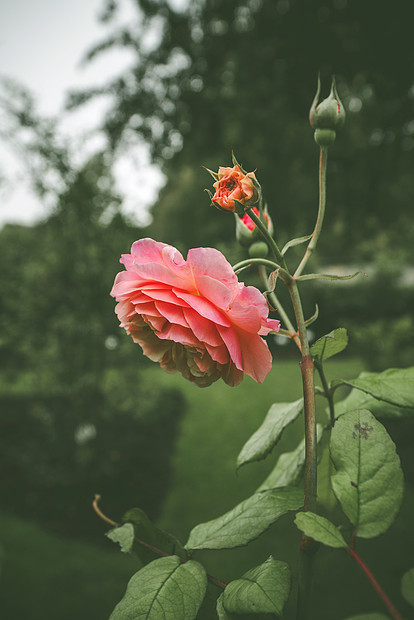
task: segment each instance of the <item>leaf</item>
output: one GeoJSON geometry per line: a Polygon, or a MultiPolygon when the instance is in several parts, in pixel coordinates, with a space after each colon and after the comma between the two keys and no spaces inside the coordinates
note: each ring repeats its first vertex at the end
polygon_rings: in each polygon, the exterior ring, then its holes
{"type": "Polygon", "coordinates": [[[363,373],[357,378],[353,380],[343,380],[342,382],[369,394],[377,399],[390,403],[399,407],[414,408],[414,366],[404,369],[389,369],[380,373],[363,373]]]}
{"type": "Polygon", "coordinates": [[[346,619],[347,620],[389,620],[388,616],[378,613],[367,613],[369,614],[365,614],[353,616],[346,619]]]}
{"type": "Polygon", "coordinates": [[[311,346],[310,351],[313,358],[316,362],[322,362],[331,357],[344,350],[348,344],[348,334],[346,329],[342,328],[339,328],[332,331],[328,334],[320,338],[311,346]]]}
{"type": "Polygon", "coordinates": [[[241,578],[229,583],[223,593],[223,607],[227,612],[237,614],[258,613],[269,613],[281,615],[290,590],[290,568],[285,562],[275,560],[271,555],[263,564],[248,571],[241,578]]]}
{"type": "Polygon", "coordinates": [[[182,563],[178,556],[171,556],[155,560],[133,575],[128,584],[126,592],[123,598],[117,605],[110,616],[110,620],[135,620],[139,618],[143,620],[175,620],[179,618],[185,620],[191,620],[195,619],[204,597],[207,584],[207,577],[204,569],[201,564],[192,560],[182,563]]]}
{"type": "Polygon", "coordinates": [[[404,598],[409,603],[414,607],[414,568],[412,568],[404,574],[402,578],[401,591],[404,598]]]}
{"type": "MultiPolygon", "coordinates": [[[[188,560],[188,555],[182,544],[171,534],[159,528],[151,522],[144,512],[138,508],[133,508],[126,513],[123,517],[123,521],[132,524],[134,529],[135,538],[167,554],[179,556],[183,560],[188,560]]],[[[135,543],[133,550],[138,557],[145,564],[160,556],[155,549],[153,550],[138,542],[135,543]]]]}
{"type": "MultiPolygon", "coordinates": [[[[296,448],[295,450],[281,454],[278,459],[274,468],[256,491],[257,492],[268,489],[297,484],[303,473],[305,460],[305,440],[303,439],[296,448]]],[[[317,438],[319,442],[323,432],[323,427],[317,424],[317,438]]]]}
{"type": "Polygon", "coordinates": [[[298,510],[303,504],[303,492],[295,487],[285,487],[256,493],[236,506],[232,510],[213,520],[195,526],[190,533],[189,540],[185,546],[188,550],[203,549],[227,549],[245,545],[260,535],[281,516],[291,510],[298,510]]]}
{"type": "Polygon", "coordinates": [[[348,546],[341,533],[337,527],[327,519],[312,512],[301,512],[296,514],[295,523],[300,530],[308,537],[327,546],[335,548],[347,548],[348,546]]]}
{"type": "Polygon", "coordinates": [[[305,326],[307,327],[314,323],[317,319],[319,316],[319,308],[317,304],[315,306],[315,311],[313,315],[309,318],[305,320],[305,326]]]}
{"type": "Polygon", "coordinates": [[[404,408],[382,400],[379,400],[367,393],[355,388],[349,394],[345,399],[335,403],[335,416],[337,417],[342,414],[357,409],[369,409],[376,417],[385,418],[401,418],[414,416],[414,409],[404,408]]]}
{"type": "Polygon", "coordinates": [[[303,408],[303,398],[290,403],[274,403],[270,408],[263,423],[255,433],[250,438],[243,447],[237,459],[237,466],[238,468],[247,463],[260,460],[266,457],[274,447],[278,441],[285,427],[295,420],[301,412],[303,408]]]}
{"type": "Polygon", "coordinates": [[[282,249],[281,253],[283,257],[284,256],[287,250],[291,247],[293,247],[306,242],[307,241],[311,239],[312,235],[307,235],[309,236],[306,236],[295,238],[286,243],[282,249]]]}
{"type": "Polygon", "coordinates": [[[217,602],[216,609],[219,620],[231,620],[232,617],[228,614],[224,608],[223,603],[223,593],[218,597],[217,602]]]}
{"type": "Polygon", "coordinates": [[[322,280],[349,280],[354,278],[361,273],[366,274],[360,270],[350,275],[346,275],[342,276],[330,274],[307,274],[299,276],[295,279],[298,281],[313,280],[317,279],[322,280]]]}
{"type": "Polygon", "coordinates": [[[132,549],[134,541],[135,536],[134,529],[133,525],[129,523],[125,523],[124,525],[115,528],[106,533],[106,536],[111,540],[120,544],[121,551],[125,553],[129,553],[132,549]]]}
{"type": "Polygon", "coordinates": [[[403,476],[395,446],[385,429],[368,410],[357,410],[344,414],[338,418],[332,431],[330,445],[331,459],[336,470],[331,477],[333,490],[345,513],[354,526],[356,535],[365,538],[370,538],[385,532],[392,523],[399,509],[403,493],[403,476]]]}

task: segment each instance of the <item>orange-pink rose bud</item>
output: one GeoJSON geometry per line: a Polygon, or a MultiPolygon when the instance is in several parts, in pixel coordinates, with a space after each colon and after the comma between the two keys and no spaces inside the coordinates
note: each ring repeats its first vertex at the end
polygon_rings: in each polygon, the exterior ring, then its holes
{"type": "Polygon", "coordinates": [[[237,212],[241,211],[239,203],[244,207],[248,207],[258,202],[259,198],[259,185],[254,172],[244,173],[237,164],[232,167],[219,167],[217,176],[217,180],[213,185],[216,191],[211,201],[219,208],[226,211],[237,212]]]}

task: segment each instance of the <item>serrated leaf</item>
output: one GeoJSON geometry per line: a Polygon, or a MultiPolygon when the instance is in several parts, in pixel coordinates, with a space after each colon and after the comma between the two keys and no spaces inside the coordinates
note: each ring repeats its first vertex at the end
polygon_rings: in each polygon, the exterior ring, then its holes
{"type": "Polygon", "coordinates": [[[223,593],[223,607],[227,612],[237,614],[260,613],[269,613],[281,615],[290,590],[290,570],[287,563],[275,560],[271,555],[263,564],[248,571],[241,578],[229,583],[223,593]]]}
{"type": "Polygon", "coordinates": [[[204,569],[201,564],[192,560],[182,563],[178,556],[169,556],[152,562],[133,575],[128,584],[126,592],[123,598],[117,605],[110,616],[110,620],[175,620],[179,618],[185,620],[191,620],[195,619],[204,597],[207,584],[207,577],[204,569]]]}
{"type": "Polygon", "coordinates": [[[401,418],[414,416],[414,409],[398,406],[382,400],[379,400],[369,394],[358,389],[352,389],[348,396],[344,399],[335,403],[335,416],[337,417],[342,414],[357,409],[369,409],[376,417],[385,418],[401,418]]]}
{"type": "Polygon", "coordinates": [[[344,380],[343,383],[363,391],[380,400],[390,403],[399,407],[414,408],[414,366],[404,369],[389,369],[380,373],[362,373],[358,378],[351,380],[344,380]]]}
{"type": "Polygon", "coordinates": [[[133,524],[126,523],[121,526],[113,529],[106,533],[107,537],[114,542],[119,543],[121,548],[121,552],[128,553],[132,550],[135,536],[133,524]]]}
{"type": "Polygon", "coordinates": [[[297,281],[314,280],[327,280],[334,281],[349,280],[354,278],[361,273],[365,275],[363,271],[359,270],[353,274],[341,276],[330,274],[315,274],[317,273],[301,275],[296,278],[297,281]]]}
{"type": "Polygon", "coordinates": [[[412,568],[404,574],[402,578],[401,591],[404,598],[409,603],[414,607],[414,568],[412,568]]]}
{"type": "Polygon", "coordinates": [[[309,236],[306,236],[295,238],[286,243],[282,249],[281,253],[283,257],[284,256],[287,250],[291,247],[293,247],[306,242],[307,241],[311,239],[312,235],[307,235],[309,236]]]}
{"type": "Polygon", "coordinates": [[[369,614],[365,614],[353,616],[346,619],[347,620],[389,620],[388,616],[378,613],[367,613],[369,614]]]}
{"type": "Polygon", "coordinates": [[[290,403],[274,403],[270,408],[263,423],[255,433],[250,438],[243,447],[237,459],[237,466],[238,468],[245,464],[265,458],[272,450],[280,438],[284,428],[296,419],[303,409],[303,399],[298,400],[290,403]]]}
{"type": "Polygon", "coordinates": [[[348,334],[346,329],[342,328],[339,328],[332,331],[328,334],[320,338],[311,346],[310,351],[313,358],[316,362],[322,362],[331,357],[344,350],[348,343],[348,334]]]}
{"type": "MultiPolygon", "coordinates": [[[[278,459],[274,468],[256,491],[257,492],[268,489],[297,484],[303,473],[305,461],[305,438],[299,444],[295,450],[281,454],[278,459]]],[[[317,438],[319,442],[323,432],[323,427],[317,424],[317,438]]]]}
{"type": "MultiPolygon", "coordinates": [[[[123,517],[123,521],[133,524],[134,530],[135,538],[167,554],[179,556],[183,560],[187,559],[188,555],[182,544],[171,534],[159,528],[151,522],[144,512],[138,508],[133,508],[126,513],[123,517]]],[[[141,561],[145,564],[153,560],[160,555],[155,551],[136,541],[133,548],[134,553],[139,557],[141,561]]]]}
{"type": "Polygon", "coordinates": [[[347,548],[348,546],[339,529],[327,519],[312,512],[301,512],[296,514],[295,523],[300,530],[308,537],[327,546],[335,548],[347,548]]]}
{"type": "Polygon", "coordinates": [[[295,487],[285,487],[263,491],[254,494],[223,515],[213,520],[195,526],[190,533],[189,539],[185,546],[188,550],[203,549],[228,549],[245,545],[256,538],[262,533],[281,516],[291,510],[298,510],[303,504],[303,492],[295,487]]]}
{"type": "Polygon", "coordinates": [[[385,532],[392,523],[399,509],[403,493],[403,476],[395,446],[385,429],[368,410],[357,410],[340,416],[337,420],[331,434],[330,448],[331,458],[336,471],[331,476],[333,490],[345,513],[355,528],[355,534],[360,537],[370,538],[385,532]]]}

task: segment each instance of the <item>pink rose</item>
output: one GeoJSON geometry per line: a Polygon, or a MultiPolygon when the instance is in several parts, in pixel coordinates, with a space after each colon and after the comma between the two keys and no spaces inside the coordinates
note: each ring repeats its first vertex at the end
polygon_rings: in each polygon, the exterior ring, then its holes
{"type": "Polygon", "coordinates": [[[231,266],[218,250],[210,248],[198,248],[189,250],[186,262],[174,247],[147,238],[136,241],[132,246],[130,254],[122,255],[120,261],[127,269],[117,274],[111,293],[118,302],[115,309],[121,325],[149,358],[160,363],[161,367],[168,372],[180,372],[185,378],[202,387],[210,385],[221,377],[228,384],[234,386],[241,382],[244,372],[261,383],[272,369],[272,359],[268,346],[261,336],[280,329],[279,320],[268,319],[268,308],[265,298],[257,288],[239,282],[231,266]]]}
{"type": "Polygon", "coordinates": [[[258,201],[259,197],[258,191],[253,180],[257,181],[254,172],[244,173],[238,165],[231,167],[219,167],[217,178],[219,179],[212,185],[216,190],[212,200],[215,205],[224,210],[234,212],[236,211],[236,200],[246,206],[252,205],[258,201]]]}

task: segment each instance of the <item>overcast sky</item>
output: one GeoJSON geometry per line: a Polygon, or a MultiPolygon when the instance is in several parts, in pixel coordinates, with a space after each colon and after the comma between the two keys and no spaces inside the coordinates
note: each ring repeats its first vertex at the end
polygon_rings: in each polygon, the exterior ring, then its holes
{"type": "MultiPolygon", "coordinates": [[[[111,53],[87,67],[81,66],[82,56],[89,47],[105,35],[106,26],[100,23],[97,18],[103,0],[1,0],[0,5],[0,75],[15,78],[31,89],[43,114],[56,115],[62,109],[65,91],[72,87],[93,85],[103,82],[131,61],[127,52],[111,53]]],[[[0,226],[8,221],[32,222],[45,215],[45,210],[33,194],[25,181],[23,168],[9,148],[2,145],[0,149],[0,165],[6,172],[6,184],[0,187],[0,226]]],[[[144,149],[136,154],[136,162],[124,161],[118,165],[117,174],[118,183],[126,193],[125,208],[130,214],[134,213],[138,221],[145,222],[148,204],[153,200],[162,181],[161,174],[145,163],[147,158],[144,149]],[[139,205],[136,197],[140,191],[139,205]]],[[[74,114],[62,126],[63,131],[80,136],[96,124],[99,107],[74,114]]],[[[128,19],[128,2],[124,2],[120,20],[128,19]]]]}

